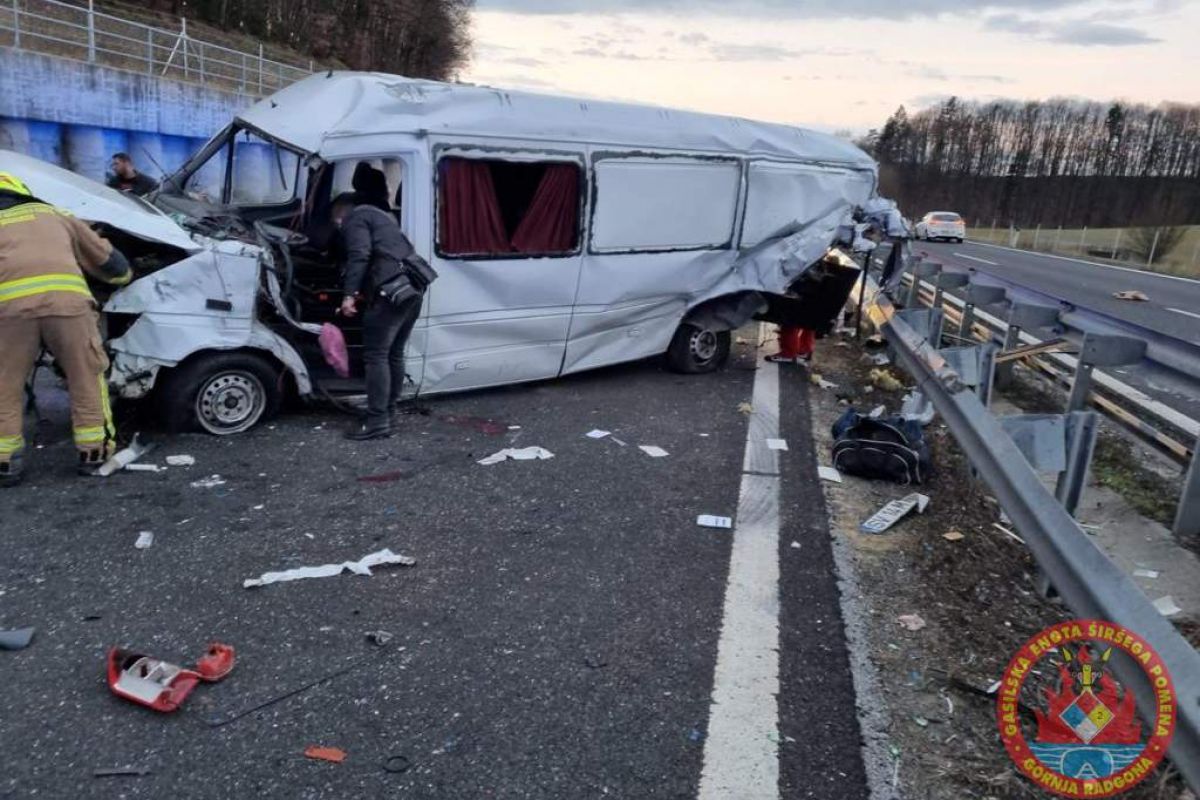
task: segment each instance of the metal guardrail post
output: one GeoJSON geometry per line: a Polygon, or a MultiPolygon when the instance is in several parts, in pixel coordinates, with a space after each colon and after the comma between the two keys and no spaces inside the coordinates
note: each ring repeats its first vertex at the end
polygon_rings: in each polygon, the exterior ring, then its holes
{"type": "MultiPolygon", "coordinates": [[[[1000,424],[954,374],[939,355],[902,320],[895,318],[891,302],[881,297],[867,309],[871,320],[893,347],[899,365],[915,378],[918,388],[929,398],[978,473],[991,489],[1042,570],[1076,616],[1109,621],[1139,634],[1159,654],[1174,680],[1178,702],[1176,734],[1168,754],[1192,789],[1200,789],[1200,655],[1148,600],[1127,574],[1104,555],[1047,489],[1000,424]]],[[[1139,665],[1126,657],[1113,655],[1112,669],[1133,693],[1144,720],[1156,718],[1157,700],[1139,665]]]]}
{"type": "Polygon", "coordinates": [[[1186,474],[1173,528],[1175,536],[1186,539],[1200,537],[1200,439],[1193,446],[1193,453],[1189,467],[1186,474]]]}
{"type": "Polygon", "coordinates": [[[154,28],[147,28],[147,74],[152,76],[155,62],[153,36],[154,32],[154,28]]]}
{"type": "Polygon", "coordinates": [[[1086,485],[1089,470],[1095,448],[1099,427],[1099,418],[1095,412],[1072,412],[1068,417],[1066,433],[1066,469],[1060,473],[1056,486],[1055,496],[1068,512],[1074,517],[1086,485]]]}
{"type": "MultiPolygon", "coordinates": [[[[1051,328],[1059,323],[1057,308],[1025,303],[1014,303],[1011,307],[1008,317],[1002,352],[1009,352],[1020,346],[1022,332],[1034,329],[1051,328]]],[[[1004,363],[997,366],[997,386],[1005,388],[1012,380],[1015,363],[1004,363]]]]}
{"type": "Polygon", "coordinates": [[[942,272],[943,266],[940,262],[923,260],[914,264],[911,273],[912,281],[905,307],[910,309],[920,306],[920,287],[922,278],[934,278],[942,272]]]}
{"type": "Polygon", "coordinates": [[[258,50],[258,93],[261,97],[263,93],[263,55],[264,51],[263,44],[260,42],[258,50]]]}
{"type": "Polygon", "coordinates": [[[969,275],[962,273],[951,273],[943,272],[934,279],[935,290],[932,305],[939,308],[943,305],[944,292],[948,289],[959,289],[967,286],[970,281],[969,275]]]}
{"type": "Polygon", "coordinates": [[[1092,389],[1092,374],[1095,366],[1120,366],[1139,363],[1145,356],[1147,346],[1145,341],[1129,337],[1089,334],[1084,335],[1083,341],[1067,404],[1067,411],[1082,411],[1087,404],[1092,389]]]}
{"type": "Polygon", "coordinates": [[[959,337],[966,339],[972,338],[976,306],[988,306],[1000,303],[1007,299],[1007,291],[1002,288],[971,283],[968,287],[965,296],[965,304],[960,322],[959,337]]]}
{"type": "Polygon", "coordinates": [[[94,0],[88,0],[87,13],[87,59],[89,63],[95,63],[96,57],[95,24],[94,0]]]}
{"type": "Polygon", "coordinates": [[[19,0],[12,0],[11,4],[14,23],[14,48],[19,49],[21,45],[21,38],[20,15],[19,0]]]}

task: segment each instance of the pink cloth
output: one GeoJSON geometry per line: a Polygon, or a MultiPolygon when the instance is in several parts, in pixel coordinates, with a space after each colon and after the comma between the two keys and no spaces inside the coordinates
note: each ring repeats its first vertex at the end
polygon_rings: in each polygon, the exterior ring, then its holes
{"type": "Polygon", "coordinates": [[[322,327],[319,336],[319,341],[323,356],[326,361],[335,371],[339,377],[346,378],[350,376],[349,354],[343,333],[338,327],[326,322],[322,327]]]}

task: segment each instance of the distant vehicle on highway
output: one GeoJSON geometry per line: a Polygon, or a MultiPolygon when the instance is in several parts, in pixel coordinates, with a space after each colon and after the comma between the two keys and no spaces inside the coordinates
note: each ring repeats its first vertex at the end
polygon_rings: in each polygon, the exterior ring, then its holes
{"type": "Polygon", "coordinates": [[[965,222],[959,214],[952,212],[937,211],[928,213],[916,224],[916,235],[917,239],[933,240],[937,239],[952,240],[962,243],[965,237],[965,222]]]}

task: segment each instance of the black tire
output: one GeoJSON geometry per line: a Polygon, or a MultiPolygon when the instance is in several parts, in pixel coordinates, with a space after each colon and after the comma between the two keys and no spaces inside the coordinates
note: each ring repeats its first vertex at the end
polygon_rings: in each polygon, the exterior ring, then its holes
{"type": "Polygon", "coordinates": [[[166,428],[173,432],[200,430],[216,435],[230,435],[246,431],[277,413],[283,396],[280,372],[269,359],[252,353],[234,352],[212,352],[197,356],[163,376],[156,393],[159,411],[166,428]]]}
{"type": "Polygon", "coordinates": [[[723,367],[727,361],[731,350],[731,331],[711,331],[687,322],[682,322],[676,332],[667,352],[667,365],[672,371],[688,374],[697,374],[713,372],[723,367]]]}

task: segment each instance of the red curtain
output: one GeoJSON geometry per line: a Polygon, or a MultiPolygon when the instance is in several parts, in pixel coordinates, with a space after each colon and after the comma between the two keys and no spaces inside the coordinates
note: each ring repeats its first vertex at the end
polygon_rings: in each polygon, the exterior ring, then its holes
{"type": "Polygon", "coordinates": [[[517,252],[529,254],[570,252],[575,248],[578,222],[578,167],[568,164],[555,164],[547,166],[528,210],[513,236],[512,245],[517,252]]]}
{"type": "Polygon", "coordinates": [[[442,200],[440,207],[441,244],[444,251],[450,255],[493,254],[511,252],[490,169],[485,162],[460,159],[447,159],[442,162],[444,169],[441,182],[442,200]]]}

